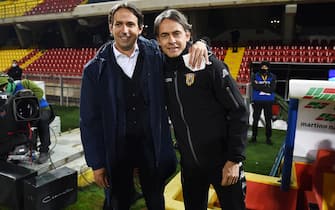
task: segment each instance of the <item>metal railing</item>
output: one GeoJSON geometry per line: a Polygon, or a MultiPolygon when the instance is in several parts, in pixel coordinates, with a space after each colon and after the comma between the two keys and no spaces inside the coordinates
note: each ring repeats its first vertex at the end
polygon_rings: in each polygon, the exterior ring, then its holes
{"type": "Polygon", "coordinates": [[[51,104],[55,104],[63,106],[79,106],[81,80],[81,76],[67,76],[57,75],[35,74],[30,74],[28,75],[24,75],[23,78],[35,81],[44,81],[45,85],[45,95],[47,99],[51,104]]]}
{"type": "MultiPolygon", "coordinates": [[[[45,85],[45,94],[47,99],[50,103],[59,105],[64,106],[79,106],[80,98],[81,76],[67,76],[57,75],[35,74],[31,74],[25,75],[23,77],[30,80],[37,81],[44,81],[45,85]]],[[[237,83],[238,86],[247,105],[251,104],[250,103],[250,83],[237,83]]]]}

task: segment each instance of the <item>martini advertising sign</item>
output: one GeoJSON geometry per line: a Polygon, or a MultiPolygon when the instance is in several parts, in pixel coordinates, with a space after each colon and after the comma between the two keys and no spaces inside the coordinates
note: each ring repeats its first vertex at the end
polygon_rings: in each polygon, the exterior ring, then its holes
{"type": "Polygon", "coordinates": [[[293,155],[309,159],[314,159],[318,149],[335,149],[335,82],[320,80],[290,80],[289,90],[290,98],[294,98],[299,99],[297,123],[293,155]]]}

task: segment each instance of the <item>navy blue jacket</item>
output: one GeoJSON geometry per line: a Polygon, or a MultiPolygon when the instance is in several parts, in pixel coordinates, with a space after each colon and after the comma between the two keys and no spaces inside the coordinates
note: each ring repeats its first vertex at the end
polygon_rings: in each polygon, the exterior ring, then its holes
{"type": "Polygon", "coordinates": [[[264,75],[262,75],[262,74],[258,72],[253,75],[251,80],[253,89],[252,96],[252,101],[255,102],[272,102],[275,100],[275,96],[276,82],[277,79],[275,74],[268,72],[264,75]]]}
{"type": "MultiPolygon", "coordinates": [[[[124,101],[121,80],[118,76],[116,62],[112,47],[112,41],[102,46],[93,59],[87,63],[84,69],[81,88],[80,109],[80,125],[81,137],[84,149],[85,157],[88,165],[94,169],[106,168],[110,175],[116,163],[116,142],[121,140],[125,137],[126,125],[126,119],[124,101]]],[[[163,57],[156,42],[140,37],[138,43],[140,53],[143,53],[143,66],[142,71],[145,71],[143,82],[143,92],[145,99],[148,103],[149,124],[154,147],[154,165],[164,179],[170,176],[175,171],[176,163],[175,153],[172,144],[164,98],[163,81],[163,57]]]]}

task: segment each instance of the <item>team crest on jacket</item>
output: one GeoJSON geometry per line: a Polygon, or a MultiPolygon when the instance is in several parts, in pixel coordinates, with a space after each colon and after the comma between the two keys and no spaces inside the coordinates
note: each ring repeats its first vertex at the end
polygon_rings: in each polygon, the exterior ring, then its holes
{"type": "Polygon", "coordinates": [[[191,86],[194,82],[195,78],[195,74],[193,73],[189,73],[185,74],[185,79],[186,77],[185,81],[187,85],[187,86],[191,86]]]}

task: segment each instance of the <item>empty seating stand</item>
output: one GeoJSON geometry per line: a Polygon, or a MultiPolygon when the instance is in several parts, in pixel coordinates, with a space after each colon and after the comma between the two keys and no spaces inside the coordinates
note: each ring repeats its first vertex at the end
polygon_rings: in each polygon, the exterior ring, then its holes
{"type": "Polygon", "coordinates": [[[42,0],[17,0],[15,1],[4,1],[0,2],[0,18],[6,18],[13,17],[22,16],[28,11],[29,11],[37,5],[37,4],[42,2],[42,0]]]}
{"type": "Polygon", "coordinates": [[[68,1],[60,0],[44,0],[31,10],[25,13],[25,15],[35,15],[42,14],[55,13],[72,12],[75,7],[85,1],[83,0],[66,0],[68,1]]]}
{"type": "Polygon", "coordinates": [[[309,62],[313,62],[314,60],[310,60],[308,59],[319,54],[321,55],[323,53],[320,49],[320,51],[312,49],[304,49],[305,47],[304,46],[300,48],[296,49],[293,45],[292,48],[285,46],[277,46],[272,49],[273,48],[267,48],[259,47],[261,48],[256,47],[255,49],[249,48],[246,49],[245,54],[245,61],[253,61],[251,62],[258,61],[267,60],[271,62],[302,62],[300,61],[309,62]]]}
{"type": "Polygon", "coordinates": [[[2,71],[6,71],[11,65],[13,60],[17,60],[20,66],[25,62],[27,58],[26,58],[32,51],[33,53],[33,49],[9,49],[7,50],[0,50],[0,72],[2,71]]]}
{"type": "Polygon", "coordinates": [[[95,55],[96,49],[94,48],[83,48],[79,49],[65,48],[61,48],[59,49],[51,49],[46,51],[41,57],[31,64],[25,69],[25,73],[30,74],[46,74],[53,75],[74,76],[81,76],[84,65],[95,55]]]}
{"type": "MultiPolygon", "coordinates": [[[[238,75],[236,79],[238,83],[250,83],[250,62],[259,62],[265,60],[272,62],[283,62],[290,63],[288,62],[301,63],[335,63],[335,46],[327,45],[283,45],[279,44],[273,45],[265,45],[263,42],[262,45],[248,45],[245,49],[238,75]]],[[[81,75],[83,67],[94,55],[97,49],[93,48],[83,48],[79,49],[63,48],[55,49],[48,50],[38,59],[32,63],[25,69],[25,73],[38,74],[66,75],[73,76],[77,76],[81,75]]],[[[229,49],[223,45],[212,46],[212,51],[220,60],[224,60],[229,49]]]]}
{"type": "Polygon", "coordinates": [[[260,62],[264,60],[267,60],[271,62],[299,63],[335,63],[335,45],[325,44],[325,42],[319,42],[323,45],[318,45],[314,42],[314,44],[304,45],[301,44],[297,45],[279,45],[281,44],[273,45],[267,45],[263,43],[262,45],[248,45],[245,50],[244,56],[240,67],[240,71],[236,81],[243,83],[248,83],[250,79],[250,71],[249,64],[252,62],[260,62]]]}
{"type": "Polygon", "coordinates": [[[273,62],[289,62],[310,63],[335,63],[335,47],[323,46],[303,46],[291,45],[293,46],[283,45],[274,46],[270,46],[253,46],[255,47],[248,46],[246,50],[245,49],[244,61],[251,62],[266,60],[273,62]]]}
{"type": "Polygon", "coordinates": [[[227,52],[227,48],[223,47],[219,47],[216,46],[212,47],[212,51],[213,53],[218,59],[223,61],[227,52]]]}

